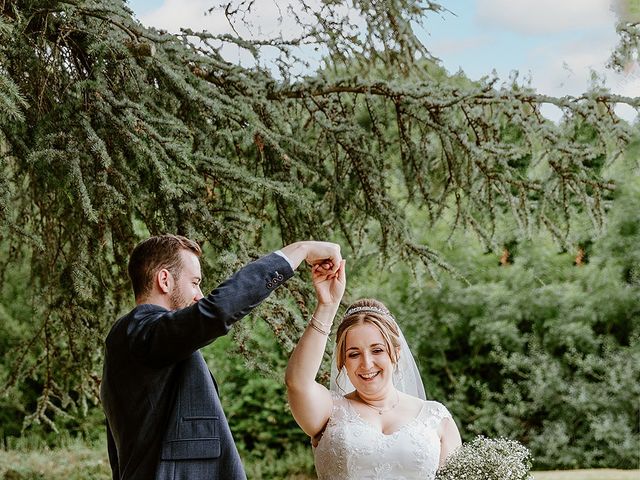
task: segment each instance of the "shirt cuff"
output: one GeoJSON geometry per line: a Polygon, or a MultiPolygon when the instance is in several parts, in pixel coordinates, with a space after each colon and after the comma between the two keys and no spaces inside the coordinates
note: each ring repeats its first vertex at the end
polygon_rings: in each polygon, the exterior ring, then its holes
{"type": "Polygon", "coordinates": [[[295,268],[293,264],[289,258],[280,250],[278,250],[274,252],[274,253],[280,256],[286,260],[289,264],[293,271],[295,271],[295,268]]]}

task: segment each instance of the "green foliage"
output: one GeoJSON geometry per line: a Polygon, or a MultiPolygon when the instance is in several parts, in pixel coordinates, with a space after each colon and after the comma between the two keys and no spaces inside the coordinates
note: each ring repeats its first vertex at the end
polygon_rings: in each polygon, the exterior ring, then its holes
{"type": "Polygon", "coordinates": [[[262,480],[279,479],[302,480],[310,480],[316,478],[311,451],[308,444],[302,444],[291,447],[292,449],[282,453],[275,451],[270,451],[263,457],[258,459],[254,457],[249,456],[247,461],[245,461],[245,470],[249,479],[262,480]]]}

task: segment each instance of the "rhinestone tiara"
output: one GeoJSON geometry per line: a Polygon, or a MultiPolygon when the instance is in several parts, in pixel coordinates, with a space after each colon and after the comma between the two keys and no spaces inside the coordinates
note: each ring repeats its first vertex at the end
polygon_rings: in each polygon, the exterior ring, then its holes
{"type": "Polygon", "coordinates": [[[348,309],[345,313],[343,319],[354,314],[362,312],[372,312],[380,314],[388,317],[392,319],[394,318],[390,312],[374,306],[359,306],[348,309]]]}

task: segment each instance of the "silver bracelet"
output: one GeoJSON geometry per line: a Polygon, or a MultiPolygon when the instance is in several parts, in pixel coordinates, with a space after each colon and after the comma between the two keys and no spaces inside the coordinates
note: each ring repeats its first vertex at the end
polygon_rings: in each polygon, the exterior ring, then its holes
{"type": "Polygon", "coordinates": [[[316,326],[314,322],[310,322],[310,326],[315,330],[325,336],[329,336],[329,332],[324,331],[317,326],[316,326]]]}
{"type": "Polygon", "coordinates": [[[312,315],[311,317],[310,324],[311,327],[320,333],[326,336],[330,334],[330,326],[328,326],[329,330],[329,331],[327,331],[323,330],[320,326],[327,328],[328,327],[324,325],[320,322],[312,315]]]}

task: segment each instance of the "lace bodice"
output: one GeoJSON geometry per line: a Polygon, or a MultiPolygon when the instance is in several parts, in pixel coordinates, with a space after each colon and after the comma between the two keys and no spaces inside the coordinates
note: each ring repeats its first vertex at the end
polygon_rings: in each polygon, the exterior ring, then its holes
{"type": "Polygon", "coordinates": [[[387,435],[361,417],[351,403],[342,396],[332,393],[334,406],[332,413],[322,437],[314,451],[316,469],[319,480],[371,480],[375,479],[394,480],[433,480],[438,467],[440,452],[440,442],[438,431],[442,418],[451,417],[446,407],[436,401],[425,401],[418,415],[394,433],[387,435]]]}

